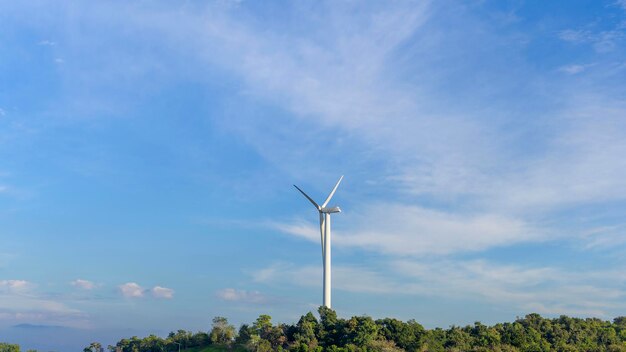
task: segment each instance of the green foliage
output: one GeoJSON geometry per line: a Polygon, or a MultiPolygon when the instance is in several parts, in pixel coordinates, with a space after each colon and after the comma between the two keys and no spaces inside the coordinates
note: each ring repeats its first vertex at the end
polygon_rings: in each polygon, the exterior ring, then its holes
{"type": "Polygon", "coordinates": [[[100,343],[96,342],[92,342],[91,344],[83,349],[83,352],[100,352],[101,348],[102,347],[100,343]]]}
{"type": "Polygon", "coordinates": [[[425,332],[423,326],[413,320],[410,320],[406,323],[396,319],[386,318],[385,319],[377,320],[376,323],[379,327],[379,333],[382,338],[389,341],[393,341],[397,347],[406,350],[414,351],[419,349],[421,339],[425,332]]]}
{"type": "MultiPolygon", "coordinates": [[[[541,352],[546,351],[569,352],[579,351],[592,352],[626,352],[626,317],[618,317],[611,322],[593,318],[582,319],[563,316],[553,319],[546,319],[537,314],[530,314],[511,323],[502,323],[490,326],[478,322],[464,327],[452,326],[447,329],[436,328],[428,330],[413,320],[406,322],[390,318],[375,320],[367,316],[358,316],[347,319],[338,318],[336,312],[324,307],[319,307],[319,320],[310,312],[302,316],[296,324],[273,324],[270,315],[261,315],[251,325],[242,324],[237,333],[224,317],[214,317],[211,331],[194,333],[183,330],[170,333],[167,338],[151,335],[142,339],[135,337],[120,340],[117,345],[107,347],[113,352],[118,346],[125,352],[178,352],[179,344],[183,352],[245,352],[293,351],[298,352],[388,352],[411,351],[449,352],[541,352]]],[[[19,352],[19,345],[0,344],[0,352],[19,352]]],[[[84,352],[93,352],[100,347],[93,342],[84,352]]]]}
{"type": "Polygon", "coordinates": [[[470,350],[473,344],[473,336],[464,329],[454,326],[453,326],[448,330],[446,332],[446,339],[444,343],[445,350],[456,351],[465,351],[470,350]]]}
{"type": "Polygon", "coordinates": [[[342,346],[342,332],[345,321],[338,319],[335,311],[324,306],[321,306],[318,310],[320,317],[320,323],[317,330],[318,340],[323,347],[332,348],[332,346],[342,346]]]}
{"type": "MultiPolygon", "coordinates": [[[[212,330],[207,338],[214,344],[223,344],[228,345],[234,340],[236,333],[235,327],[229,324],[227,318],[221,317],[215,317],[213,320],[212,330]]],[[[198,341],[198,345],[205,345],[205,343],[198,341]]]]}
{"type": "Polygon", "coordinates": [[[316,350],[318,346],[318,340],[316,334],[319,329],[319,323],[313,314],[310,312],[303,316],[302,316],[296,325],[292,330],[294,334],[288,334],[293,342],[293,346],[292,350],[295,350],[303,352],[316,350]]]}
{"type": "Polygon", "coordinates": [[[16,344],[14,344],[4,343],[0,342],[0,352],[20,352],[20,346],[16,344]]]}
{"type": "Polygon", "coordinates": [[[356,346],[367,346],[370,342],[378,337],[378,332],[379,328],[370,316],[364,316],[362,317],[353,317],[345,323],[343,334],[345,344],[352,344],[356,346]]]}
{"type": "Polygon", "coordinates": [[[419,350],[422,351],[435,352],[439,352],[446,351],[444,347],[446,343],[446,331],[439,328],[434,329],[426,331],[422,338],[421,346],[419,350]]]}
{"type": "Polygon", "coordinates": [[[181,352],[246,352],[248,351],[244,348],[239,346],[235,346],[213,345],[208,345],[210,346],[196,347],[190,348],[185,350],[181,350],[181,352]]]}

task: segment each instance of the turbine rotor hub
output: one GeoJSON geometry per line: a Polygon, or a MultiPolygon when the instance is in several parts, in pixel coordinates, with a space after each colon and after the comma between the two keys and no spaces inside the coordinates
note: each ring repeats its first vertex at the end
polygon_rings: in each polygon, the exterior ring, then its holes
{"type": "Polygon", "coordinates": [[[338,207],[323,207],[325,208],[321,208],[320,212],[325,213],[337,213],[341,212],[341,209],[338,207]]]}

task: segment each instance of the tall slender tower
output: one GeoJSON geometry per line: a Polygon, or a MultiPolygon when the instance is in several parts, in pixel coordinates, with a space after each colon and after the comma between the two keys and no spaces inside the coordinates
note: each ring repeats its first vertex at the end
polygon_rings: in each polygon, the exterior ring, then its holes
{"type": "Polygon", "coordinates": [[[293,186],[299,191],[315,206],[319,213],[320,219],[320,226],[321,242],[323,262],[323,305],[331,309],[331,214],[341,212],[340,207],[326,207],[333,196],[344,176],[341,176],[325,201],[321,206],[319,205],[303,191],[295,185],[293,186]]]}

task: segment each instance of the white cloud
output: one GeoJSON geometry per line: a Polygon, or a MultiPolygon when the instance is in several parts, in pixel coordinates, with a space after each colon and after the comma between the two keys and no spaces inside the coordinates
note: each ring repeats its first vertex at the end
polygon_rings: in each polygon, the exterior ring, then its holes
{"type": "Polygon", "coordinates": [[[226,288],[216,292],[216,296],[220,299],[226,301],[259,304],[257,303],[267,303],[268,298],[258,291],[254,291],[240,290],[232,288],[226,288]]]}
{"type": "MultiPolygon", "coordinates": [[[[426,64],[419,59],[437,44],[430,34],[433,29],[438,30],[429,20],[439,9],[435,3],[423,2],[418,5],[399,3],[378,7],[373,5],[363,17],[353,17],[351,5],[331,6],[319,18],[325,31],[312,31],[306,35],[290,36],[279,30],[264,30],[262,36],[254,25],[237,19],[238,12],[216,6],[192,13],[182,11],[170,16],[129,5],[125,8],[131,26],[150,26],[165,46],[171,45],[178,56],[195,52],[206,62],[229,70],[246,82],[246,94],[256,95],[292,112],[286,128],[293,132],[293,124],[308,123],[313,115],[320,129],[332,129],[355,138],[372,154],[384,155],[389,164],[382,167],[382,174],[372,175],[379,180],[392,180],[398,193],[420,196],[426,194],[445,200],[466,197],[470,202],[479,201],[481,208],[492,201],[501,206],[506,194],[515,193],[516,200],[532,202],[535,196],[556,198],[569,196],[559,192],[551,195],[550,175],[540,175],[546,184],[536,183],[534,188],[527,188],[525,176],[535,173],[535,168],[544,166],[542,153],[528,160],[512,157],[518,147],[504,136],[508,133],[495,127],[506,112],[485,110],[494,119],[484,119],[484,110],[463,109],[463,113],[454,113],[431,102],[446,101],[429,90],[433,72],[444,75],[445,69],[430,64],[429,71],[417,70],[413,73],[425,76],[408,86],[405,80],[397,79],[397,68],[407,64],[393,54],[410,39],[415,48],[411,48],[412,62],[418,68],[426,64]]],[[[278,138],[254,123],[266,123],[234,119],[229,127],[242,134],[264,157],[294,174],[314,173],[313,167],[302,167],[302,153],[314,159],[317,155],[301,148],[284,147],[280,140],[292,145],[293,139],[278,138]]],[[[578,42],[594,40],[598,35],[587,30],[566,30],[558,34],[563,40],[578,42]]],[[[308,12],[295,6],[293,16],[308,18],[308,12]]],[[[553,116],[537,116],[548,121],[559,120],[562,113],[558,112],[553,116]]],[[[114,10],[104,5],[99,13],[110,15],[114,10]]],[[[316,140],[309,151],[322,153],[316,140]]],[[[575,65],[564,69],[570,73],[581,69],[575,65]]],[[[497,215],[518,222],[516,215],[497,215]]],[[[495,213],[492,209],[477,209],[487,215],[495,213]]],[[[550,92],[564,99],[559,90],[550,92]]],[[[547,150],[548,157],[559,150],[547,150]]],[[[523,76],[524,81],[533,80],[528,76],[523,76]]]]}
{"type": "Polygon", "coordinates": [[[575,30],[570,29],[562,31],[558,33],[559,38],[565,41],[569,42],[578,43],[590,41],[593,37],[593,35],[590,31],[586,30],[575,30]]]}
{"type": "Polygon", "coordinates": [[[47,46],[55,46],[56,44],[56,42],[49,40],[43,40],[39,42],[38,45],[47,46]]]}
{"type": "Polygon", "coordinates": [[[33,284],[25,280],[0,280],[0,290],[2,290],[6,292],[23,292],[28,290],[34,286],[33,284]]]}
{"type": "Polygon", "coordinates": [[[97,287],[97,286],[98,285],[91,281],[81,279],[77,279],[69,283],[72,285],[72,286],[86,290],[92,290],[97,287]]]}
{"type": "Polygon", "coordinates": [[[538,230],[533,229],[521,220],[509,218],[495,214],[476,214],[464,215],[432,210],[416,206],[404,206],[392,204],[379,204],[373,209],[367,209],[364,215],[358,222],[361,228],[342,236],[335,236],[342,245],[350,245],[370,248],[385,253],[406,255],[429,254],[433,255],[477,251],[499,246],[507,246],[517,243],[543,240],[543,234],[538,230]],[[377,219],[376,223],[365,219],[377,219]],[[384,216],[379,215],[382,209],[384,216]]]}
{"type": "Polygon", "coordinates": [[[619,25],[611,30],[597,30],[595,31],[587,29],[581,29],[577,30],[571,29],[561,31],[558,35],[561,40],[576,44],[590,44],[596,52],[601,54],[610,52],[619,47],[619,43],[624,41],[626,38],[626,34],[619,25]]]}
{"type": "Polygon", "coordinates": [[[559,70],[560,71],[568,74],[573,75],[583,72],[586,68],[586,67],[587,66],[583,65],[571,64],[573,65],[568,65],[560,67],[559,70]]]}
{"type": "MultiPolygon", "coordinates": [[[[545,232],[533,228],[522,220],[510,218],[495,214],[470,214],[466,215],[428,209],[416,206],[380,203],[375,206],[362,208],[362,214],[353,215],[342,221],[349,222],[351,230],[334,232],[333,244],[346,247],[358,247],[393,255],[439,255],[455,253],[479,251],[500,246],[509,246],[517,243],[543,241],[545,237],[545,232]]],[[[287,224],[271,223],[274,227],[283,232],[320,243],[319,226],[305,222],[285,223],[287,224]]]]}
{"type": "Polygon", "coordinates": [[[618,224],[589,228],[581,233],[580,236],[584,248],[586,249],[607,251],[615,248],[619,248],[626,243],[626,224],[622,223],[618,224]]]}
{"type": "Polygon", "coordinates": [[[36,290],[37,285],[25,280],[0,280],[0,326],[6,324],[12,325],[20,323],[36,323],[80,327],[84,327],[89,325],[86,314],[79,310],[69,307],[66,303],[50,298],[36,290]]]}
{"type": "MultiPolygon", "coordinates": [[[[393,292],[397,285],[380,273],[359,267],[341,266],[333,266],[333,288],[336,289],[351,292],[385,293],[393,292]],[[372,285],[373,281],[378,284],[372,285]]],[[[321,287],[322,277],[322,270],[321,266],[305,266],[299,267],[291,264],[281,263],[277,263],[262,269],[256,270],[251,273],[253,281],[261,283],[278,284],[287,284],[305,287],[321,287]]]]}
{"type": "Polygon", "coordinates": [[[131,298],[141,298],[146,297],[146,294],[150,294],[154,298],[168,299],[172,299],[174,295],[174,290],[170,288],[159,286],[155,286],[151,289],[144,288],[137,283],[133,282],[129,282],[118,286],[120,292],[124,297],[131,298]]]}
{"type": "Polygon", "coordinates": [[[579,96],[577,102],[562,112],[559,135],[552,139],[541,158],[534,159],[518,177],[511,178],[504,187],[494,188],[500,195],[497,205],[501,207],[509,205],[542,212],[552,209],[583,204],[589,204],[626,199],[626,185],[623,181],[626,176],[626,162],[622,156],[626,151],[626,121],[622,118],[626,113],[626,104],[590,97],[579,96]]]}
{"type": "Polygon", "coordinates": [[[174,294],[174,290],[169,288],[158,286],[154,286],[151,290],[153,297],[157,298],[172,299],[174,294]]]}
{"type": "MultiPolygon", "coordinates": [[[[591,199],[585,192],[603,197],[623,197],[622,192],[614,193],[609,188],[622,185],[618,177],[599,178],[582,186],[579,181],[600,167],[578,167],[585,157],[607,159],[603,165],[624,179],[626,173],[617,171],[622,159],[617,153],[606,154],[599,149],[589,150],[589,154],[577,154],[572,144],[563,143],[570,133],[585,135],[593,131],[575,121],[565,117],[573,111],[587,110],[591,107],[610,106],[615,110],[602,124],[619,120],[618,115],[626,111],[609,99],[596,105],[582,104],[580,96],[558,86],[550,95],[571,103],[570,107],[536,117],[544,122],[531,135],[549,134],[547,138],[538,141],[546,146],[538,152],[521,155],[528,141],[497,125],[502,121],[516,125],[506,117],[512,113],[525,114],[525,110],[506,112],[496,106],[493,111],[485,108],[493,117],[486,119],[483,112],[474,112],[470,109],[457,114],[430,103],[441,98],[431,96],[425,84],[415,83],[409,87],[386,76],[395,69],[390,61],[395,50],[411,37],[428,36],[429,27],[423,28],[433,11],[428,3],[412,9],[390,6],[381,11],[379,17],[346,21],[341,6],[328,16],[327,27],[337,29],[335,36],[315,35],[302,37],[293,42],[282,34],[276,39],[271,31],[260,37],[255,30],[224,16],[213,20],[211,28],[203,30],[208,47],[218,46],[226,48],[214,61],[239,73],[248,84],[252,92],[294,112],[293,120],[309,121],[313,115],[321,130],[338,130],[343,135],[358,136],[358,141],[372,154],[381,153],[388,164],[381,166],[383,173],[371,176],[381,181],[387,180],[394,196],[431,196],[451,206],[450,218],[464,218],[457,209],[462,206],[474,208],[475,224],[489,229],[511,227],[518,235],[521,227],[529,227],[537,215],[591,199]],[[344,20],[341,24],[334,22],[338,17],[344,20]],[[558,159],[568,153],[568,159],[558,159]]],[[[303,157],[321,159],[316,152],[319,140],[311,141],[311,150],[289,147],[277,141],[288,140],[267,133],[252,121],[234,121],[235,128],[269,160],[295,174],[316,172],[303,157]]],[[[601,35],[585,30],[569,30],[560,32],[561,39],[574,42],[594,41],[597,45],[615,39],[609,31],[601,35]]],[[[610,130],[616,141],[623,140],[625,129],[610,130]]],[[[571,73],[580,72],[583,65],[562,68],[571,73]]],[[[594,115],[590,114],[582,120],[593,126],[594,115]]],[[[291,232],[314,237],[293,227],[291,232]]],[[[521,81],[532,81],[533,77],[524,76],[521,81]]],[[[493,236],[500,237],[502,232],[495,231],[493,236]]],[[[445,219],[445,223],[455,222],[455,219],[445,219]]],[[[321,134],[313,133],[317,140],[321,134]]]]}
{"type": "MultiPolygon", "coordinates": [[[[548,267],[534,267],[493,263],[482,260],[465,261],[443,260],[422,261],[410,260],[395,260],[388,267],[379,265],[375,269],[352,266],[333,266],[333,289],[349,292],[386,295],[412,295],[426,297],[453,298],[497,305],[523,313],[532,311],[547,314],[562,314],[591,316],[609,318],[626,309],[623,299],[626,295],[623,286],[626,281],[626,275],[616,271],[569,271],[548,267]]],[[[258,282],[276,285],[292,285],[304,287],[321,287],[321,266],[297,266],[283,263],[272,265],[253,273],[253,279],[258,282]]]]}
{"type": "Polygon", "coordinates": [[[533,267],[492,263],[482,260],[473,261],[438,261],[432,262],[396,261],[393,265],[395,271],[415,280],[413,284],[431,295],[443,295],[476,299],[506,305],[514,305],[519,311],[536,311],[540,313],[596,316],[608,318],[618,310],[626,309],[623,299],[626,295],[623,288],[626,278],[622,273],[611,271],[571,271],[548,267],[533,267]]]}
{"type": "Polygon", "coordinates": [[[139,298],[144,297],[144,293],[145,291],[141,286],[134,282],[129,282],[118,286],[119,289],[121,293],[124,297],[131,298],[139,298]]]}

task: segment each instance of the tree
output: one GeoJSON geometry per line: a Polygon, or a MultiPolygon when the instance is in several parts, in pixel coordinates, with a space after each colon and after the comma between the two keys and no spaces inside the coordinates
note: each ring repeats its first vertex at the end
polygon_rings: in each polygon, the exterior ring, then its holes
{"type": "Polygon", "coordinates": [[[265,340],[261,340],[258,345],[255,351],[258,352],[272,352],[273,350],[271,345],[269,341],[265,340]]]}
{"type": "Polygon", "coordinates": [[[266,331],[264,335],[261,336],[262,339],[269,341],[273,349],[281,349],[285,347],[287,342],[287,338],[285,334],[286,327],[283,323],[276,326],[273,326],[266,331]]]}
{"type": "Polygon", "coordinates": [[[235,337],[235,327],[229,324],[227,318],[218,316],[212,319],[212,329],[209,335],[211,342],[215,344],[224,344],[226,345],[232,343],[235,337]]]}
{"type": "Polygon", "coordinates": [[[252,328],[248,325],[243,323],[240,327],[239,331],[235,340],[235,343],[241,345],[246,345],[250,340],[255,333],[252,328]]]}
{"type": "Polygon", "coordinates": [[[488,327],[483,324],[479,322],[475,322],[474,326],[469,332],[474,339],[474,343],[476,346],[487,347],[492,347],[500,344],[500,340],[501,338],[499,332],[493,328],[488,327]]]}
{"type": "MultiPolygon", "coordinates": [[[[192,346],[199,347],[206,346],[210,345],[212,343],[210,337],[209,333],[203,332],[198,332],[194,334],[193,335],[190,342],[191,347],[192,346]]],[[[234,327],[232,327],[232,328],[234,332],[234,327]]]]}
{"type": "Polygon", "coordinates": [[[0,352],[20,352],[20,346],[16,344],[14,344],[4,343],[0,342],[0,352]]]}
{"type": "Polygon", "coordinates": [[[379,327],[379,333],[384,339],[395,342],[396,345],[401,349],[413,351],[418,349],[422,335],[424,334],[424,327],[414,320],[410,320],[406,323],[396,319],[388,318],[376,320],[376,323],[379,327]]]}
{"type": "Polygon", "coordinates": [[[353,344],[360,347],[368,345],[369,342],[377,338],[378,334],[378,327],[371,317],[365,316],[353,317],[345,323],[344,337],[346,338],[345,344],[353,344]]]}
{"type": "Polygon", "coordinates": [[[142,339],[139,345],[140,352],[164,352],[166,345],[165,341],[161,338],[152,334],[147,337],[142,339]]]}
{"type": "Polygon", "coordinates": [[[267,315],[260,315],[257,319],[253,324],[252,326],[258,335],[262,337],[262,336],[272,328],[271,316],[267,315]]]}
{"type": "Polygon", "coordinates": [[[444,344],[447,350],[466,351],[470,349],[472,345],[473,341],[472,336],[468,332],[461,328],[453,326],[446,331],[446,340],[444,344]]]}
{"type": "Polygon", "coordinates": [[[315,349],[318,345],[318,341],[316,336],[316,332],[318,328],[318,324],[317,320],[310,311],[306,315],[302,316],[294,328],[293,339],[295,345],[302,351],[306,351],[315,349]],[[302,345],[307,347],[305,349],[302,345]]]}
{"type": "Polygon", "coordinates": [[[322,305],[318,310],[320,317],[320,322],[318,326],[318,332],[317,334],[319,342],[325,347],[329,348],[334,345],[336,346],[340,346],[342,337],[340,332],[342,329],[343,321],[339,320],[335,311],[322,305]]]}
{"type": "Polygon", "coordinates": [[[393,341],[381,340],[373,340],[368,342],[366,349],[369,352],[403,352],[404,349],[397,347],[393,341]]]}
{"type": "Polygon", "coordinates": [[[192,332],[180,329],[175,333],[173,332],[169,332],[168,339],[171,341],[175,343],[180,343],[182,348],[183,349],[187,349],[185,348],[191,347],[190,344],[192,340],[193,334],[192,332]]]}
{"type": "Polygon", "coordinates": [[[445,335],[445,331],[439,328],[434,329],[426,331],[426,332],[423,336],[422,340],[421,351],[436,352],[444,352],[445,335]]]}
{"type": "Polygon", "coordinates": [[[92,342],[91,344],[83,349],[83,352],[100,352],[100,351],[102,347],[100,343],[96,342],[92,342]]]}

